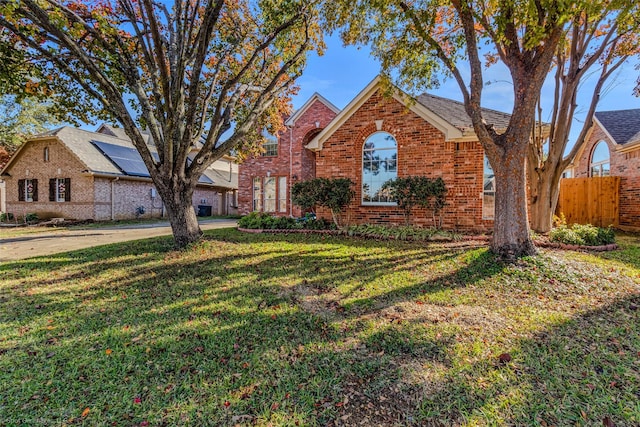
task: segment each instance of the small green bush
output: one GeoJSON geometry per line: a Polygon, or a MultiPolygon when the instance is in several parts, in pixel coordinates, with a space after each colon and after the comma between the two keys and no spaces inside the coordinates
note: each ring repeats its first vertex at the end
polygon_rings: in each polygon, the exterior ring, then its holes
{"type": "Polygon", "coordinates": [[[25,221],[29,223],[33,222],[37,222],[39,219],[38,215],[35,213],[29,213],[25,215],[25,221]]]}
{"type": "Polygon", "coordinates": [[[560,243],[576,245],[591,246],[597,246],[610,244],[615,242],[615,235],[614,230],[610,227],[606,228],[596,227],[590,224],[574,224],[571,226],[567,226],[565,221],[561,221],[556,228],[552,229],[549,235],[551,241],[560,243]]]}
{"type": "Polygon", "coordinates": [[[0,222],[4,222],[14,220],[14,215],[11,213],[7,213],[4,212],[0,213],[0,222]]]}
{"type": "Polygon", "coordinates": [[[274,217],[267,213],[253,212],[239,219],[238,224],[239,228],[252,229],[278,229],[282,230],[297,229],[324,230],[331,229],[335,229],[333,223],[324,219],[316,219],[314,215],[306,216],[300,219],[296,219],[288,217],[274,217]]]}
{"type": "Polygon", "coordinates": [[[354,182],[347,178],[315,178],[307,181],[303,181],[293,184],[291,191],[293,203],[305,210],[311,209],[315,206],[325,207],[331,210],[334,223],[338,228],[340,225],[340,215],[351,202],[356,192],[353,190],[354,182]]]}
{"type": "Polygon", "coordinates": [[[458,240],[459,236],[454,233],[445,231],[435,228],[422,228],[411,226],[375,225],[376,224],[361,224],[347,227],[346,233],[351,236],[359,236],[377,238],[384,238],[400,240],[417,240],[415,241],[432,240],[436,235],[439,240],[458,240]]]}

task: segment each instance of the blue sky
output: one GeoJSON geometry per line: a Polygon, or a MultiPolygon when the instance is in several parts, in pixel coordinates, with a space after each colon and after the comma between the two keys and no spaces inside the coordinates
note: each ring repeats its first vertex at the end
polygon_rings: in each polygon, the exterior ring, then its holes
{"type": "MultiPolygon", "coordinates": [[[[339,108],[343,108],[379,73],[380,65],[371,55],[368,47],[343,46],[338,36],[334,35],[325,39],[327,48],[323,56],[312,55],[309,59],[307,68],[298,81],[301,90],[293,100],[294,109],[300,108],[314,92],[318,92],[339,108]]],[[[612,78],[604,91],[597,109],[598,111],[640,108],[640,98],[634,97],[632,93],[639,71],[634,69],[633,62],[626,65],[612,78]]],[[[508,72],[504,66],[498,64],[485,71],[485,82],[492,81],[483,89],[483,106],[505,112],[510,112],[512,108],[512,88],[508,72]]],[[[432,94],[457,100],[463,100],[460,91],[456,83],[450,79],[436,89],[430,90],[432,94]]],[[[587,107],[588,98],[581,96],[578,100],[578,111],[572,131],[573,139],[576,137],[582,124],[582,119],[587,107]]],[[[548,111],[553,98],[553,90],[552,79],[548,79],[543,89],[542,104],[548,111]]],[[[587,81],[582,85],[583,94],[590,94],[593,84],[587,81]]],[[[543,120],[548,119],[543,112],[543,120]]]]}

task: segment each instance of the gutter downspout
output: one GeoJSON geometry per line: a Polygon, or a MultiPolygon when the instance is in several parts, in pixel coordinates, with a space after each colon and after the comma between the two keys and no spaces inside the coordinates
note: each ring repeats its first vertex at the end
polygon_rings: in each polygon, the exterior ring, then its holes
{"type": "Polygon", "coordinates": [[[111,182],[111,220],[114,221],[115,219],[115,184],[117,180],[118,182],[120,178],[119,176],[114,178],[111,182]]]}
{"type": "Polygon", "coordinates": [[[294,124],[292,124],[287,126],[289,130],[290,136],[289,155],[290,159],[289,166],[289,177],[288,181],[289,191],[287,203],[288,204],[289,216],[293,218],[293,213],[292,211],[293,207],[291,199],[292,195],[293,176],[292,169],[292,157],[293,135],[293,128],[294,124]]]}

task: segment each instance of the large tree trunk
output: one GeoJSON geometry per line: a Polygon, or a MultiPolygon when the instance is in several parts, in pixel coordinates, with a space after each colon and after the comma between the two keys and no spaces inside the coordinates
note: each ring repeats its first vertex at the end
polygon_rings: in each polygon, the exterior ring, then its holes
{"type": "Polygon", "coordinates": [[[496,154],[500,157],[492,162],[495,176],[496,192],[496,200],[494,220],[494,231],[491,246],[492,251],[504,260],[510,261],[519,257],[533,255],[537,253],[530,236],[528,218],[525,170],[525,166],[527,143],[521,143],[508,146],[501,154],[496,154]]]}
{"type": "Polygon", "coordinates": [[[559,194],[559,180],[554,178],[550,173],[534,174],[529,175],[531,179],[530,184],[531,197],[530,204],[530,223],[531,229],[539,233],[547,233],[551,230],[553,217],[557,206],[559,194]]]}
{"type": "Polygon", "coordinates": [[[163,199],[172,229],[176,248],[182,249],[199,240],[203,234],[199,226],[194,208],[192,202],[194,186],[187,183],[174,183],[173,189],[158,190],[163,199]]]}

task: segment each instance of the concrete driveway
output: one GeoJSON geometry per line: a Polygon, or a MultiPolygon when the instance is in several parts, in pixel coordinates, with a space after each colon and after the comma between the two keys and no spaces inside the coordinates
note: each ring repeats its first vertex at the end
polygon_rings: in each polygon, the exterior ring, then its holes
{"type": "MultiPolygon", "coordinates": [[[[49,231],[4,239],[0,229],[0,262],[18,260],[31,257],[48,255],[102,245],[172,234],[168,221],[160,223],[133,225],[113,226],[102,228],[72,229],[59,229],[55,231],[49,231]]],[[[202,220],[200,226],[202,230],[219,228],[236,227],[238,221],[226,219],[202,220]]]]}

